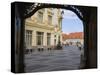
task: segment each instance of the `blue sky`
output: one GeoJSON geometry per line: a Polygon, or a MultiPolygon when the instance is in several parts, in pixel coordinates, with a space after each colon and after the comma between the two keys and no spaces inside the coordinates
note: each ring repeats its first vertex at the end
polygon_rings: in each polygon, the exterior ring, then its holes
{"type": "Polygon", "coordinates": [[[62,31],[65,33],[78,32],[83,32],[83,26],[82,22],[75,13],[69,10],[64,10],[63,18],[62,23],[62,31]]]}

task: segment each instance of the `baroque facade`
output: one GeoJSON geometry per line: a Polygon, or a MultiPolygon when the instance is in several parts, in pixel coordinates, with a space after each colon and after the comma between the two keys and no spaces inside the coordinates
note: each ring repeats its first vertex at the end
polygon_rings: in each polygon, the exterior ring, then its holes
{"type": "Polygon", "coordinates": [[[34,50],[41,49],[54,49],[57,45],[59,42],[59,41],[62,42],[62,13],[61,9],[49,8],[45,8],[38,10],[34,15],[30,17],[25,20],[25,48],[28,49],[36,49],[34,50]]]}

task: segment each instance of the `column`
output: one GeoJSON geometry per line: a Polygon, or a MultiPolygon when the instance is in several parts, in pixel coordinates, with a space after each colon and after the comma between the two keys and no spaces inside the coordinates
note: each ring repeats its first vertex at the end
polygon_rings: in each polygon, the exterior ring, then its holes
{"type": "Polygon", "coordinates": [[[36,46],[36,31],[34,30],[32,34],[32,46],[36,46]]]}
{"type": "Polygon", "coordinates": [[[55,34],[51,33],[51,46],[54,46],[54,35],[55,34]]]}
{"type": "Polygon", "coordinates": [[[47,34],[48,33],[44,32],[43,39],[43,46],[47,46],[47,34]]]}
{"type": "Polygon", "coordinates": [[[56,46],[58,43],[58,39],[59,41],[58,37],[59,39],[58,34],[57,32],[56,37],[56,46]]]}

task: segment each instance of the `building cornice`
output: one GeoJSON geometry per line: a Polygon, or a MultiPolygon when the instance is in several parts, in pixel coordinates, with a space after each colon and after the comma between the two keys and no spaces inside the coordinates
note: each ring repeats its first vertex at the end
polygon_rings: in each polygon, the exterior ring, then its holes
{"type": "Polygon", "coordinates": [[[26,20],[25,25],[33,27],[41,28],[49,30],[54,30],[54,26],[52,25],[50,25],[42,23],[41,24],[36,22],[35,23],[30,21],[27,21],[26,20]]]}

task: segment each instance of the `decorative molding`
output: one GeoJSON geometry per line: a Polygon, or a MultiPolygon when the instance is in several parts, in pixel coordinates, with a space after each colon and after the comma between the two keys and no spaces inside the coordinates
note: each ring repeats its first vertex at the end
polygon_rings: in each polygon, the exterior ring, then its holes
{"type": "MultiPolygon", "coordinates": [[[[64,8],[72,11],[76,13],[77,16],[81,19],[83,19],[83,15],[79,7],[78,9],[78,6],[70,5],[60,5],[52,4],[38,3],[32,3],[28,5],[26,5],[26,7],[24,15],[25,18],[28,14],[29,16],[31,12],[32,15],[32,12],[35,12],[40,9],[43,8],[52,8],[50,7],[54,8],[64,8]],[[56,7],[54,7],[54,6],[55,6],[56,7]]],[[[33,13],[33,14],[34,14],[35,13],[33,13]]]]}

